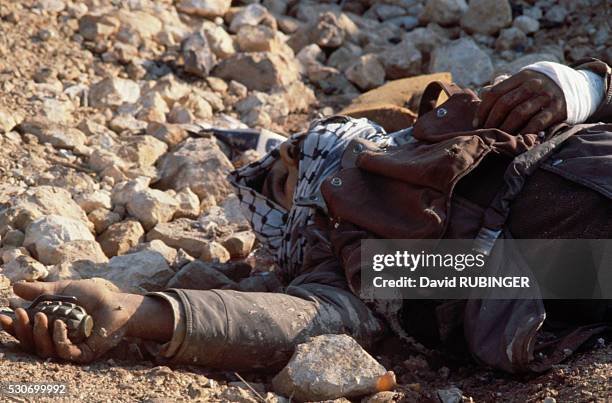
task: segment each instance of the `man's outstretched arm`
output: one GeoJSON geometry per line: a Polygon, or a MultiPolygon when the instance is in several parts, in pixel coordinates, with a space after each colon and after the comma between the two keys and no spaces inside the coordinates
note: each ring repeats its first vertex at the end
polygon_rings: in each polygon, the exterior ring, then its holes
{"type": "Polygon", "coordinates": [[[297,278],[287,290],[288,294],[243,292],[224,290],[169,290],[164,292],[166,301],[157,295],[144,296],[113,292],[94,280],[67,281],[54,283],[19,283],[14,286],[15,292],[28,300],[44,293],[73,295],[95,320],[93,335],[79,345],[72,344],[68,338],[65,326],[59,321],[49,324],[44,314],[40,314],[30,323],[24,310],[18,310],[15,324],[6,316],[0,317],[3,328],[18,338],[24,348],[43,357],[56,357],[81,363],[89,362],[101,356],[119,343],[124,336],[137,337],[168,345],[175,341],[171,354],[162,354],[172,362],[232,370],[282,367],[288,360],[296,346],[313,336],[332,333],[348,333],[364,344],[369,344],[382,330],[381,324],[360,299],[346,289],[336,286],[343,282],[341,272],[314,271],[297,278]],[[168,299],[178,300],[174,310],[168,299]]]}

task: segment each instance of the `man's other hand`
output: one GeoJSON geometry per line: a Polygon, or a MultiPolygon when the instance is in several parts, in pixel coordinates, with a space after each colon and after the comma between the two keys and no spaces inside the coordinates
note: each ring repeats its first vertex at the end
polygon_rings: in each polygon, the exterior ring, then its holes
{"type": "Polygon", "coordinates": [[[546,75],[528,70],[524,70],[497,84],[483,88],[481,95],[482,101],[477,112],[474,124],[474,128],[497,128],[512,134],[540,133],[555,124],[565,121],[567,115],[565,98],[561,88],[546,75]]]}
{"type": "Polygon", "coordinates": [[[15,312],[15,322],[8,316],[0,315],[0,323],[4,329],[18,339],[23,349],[35,353],[44,358],[55,357],[80,363],[88,363],[99,357],[117,345],[126,335],[138,337],[144,334],[155,340],[169,340],[172,332],[172,314],[168,304],[155,298],[123,293],[113,292],[102,282],[91,280],[80,280],[76,281],[17,283],[13,286],[15,294],[30,301],[43,294],[63,295],[76,297],[79,303],[93,319],[94,326],[91,336],[79,344],[74,344],[69,340],[65,323],[60,320],[50,323],[46,315],[40,312],[30,319],[24,309],[18,308],[15,312]]]}

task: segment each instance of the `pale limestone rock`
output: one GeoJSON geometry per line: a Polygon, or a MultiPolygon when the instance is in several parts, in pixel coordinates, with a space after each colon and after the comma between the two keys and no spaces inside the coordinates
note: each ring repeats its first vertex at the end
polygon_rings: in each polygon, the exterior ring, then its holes
{"type": "Polygon", "coordinates": [[[135,117],[139,120],[149,122],[166,122],[166,115],[170,110],[166,102],[159,92],[150,91],[139,99],[138,106],[141,108],[135,117]]]}
{"type": "Polygon", "coordinates": [[[367,90],[381,86],[385,80],[385,70],[375,54],[368,54],[359,57],[357,61],[351,65],[345,70],[345,74],[348,79],[355,84],[362,90],[367,90]]]}
{"type": "Polygon", "coordinates": [[[58,124],[68,124],[72,122],[72,113],[74,112],[75,108],[73,103],[67,100],[61,100],[53,98],[45,97],[41,107],[41,115],[50,122],[58,124]]]}
{"type": "Polygon", "coordinates": [[[97,277],[101,277],[115,284],[121,291],[125,292],[144,293],[148,291],[159,291],[165,288],[168,281],[175,273],[169,266],[164,257],[160,253],[149,250],[118,256],[111,258],[105,270],[98,271],[97,277]]]}
{"type": "Polygon", "coordinates": [[[203,17],[212,17],[223,16],[229,9],[231,4],[231,0],[181,0],[177,6],[178,11],[188,14],[203,17]]]}
{"type": "Polygon", "coordinates": [[[501,31],[495,43],[495,47],[497,51],[514,50],[519,50],[524,48],[527,44],[528,40],[527,35],[523,31],[518,28],[514,27],[510,27],[501,31]]]}
{"type": "Polygon", "coordinates": [[[174,216],[175,219],[184,217],[186,218],[197,219],[200,213],[200,201],[197,195],[188,187],[178,192],[175,197],[179,204],[179,206],[174,216]]]}
{"type": "Polygon", "coordinates": [[[89,104],[94,107],[102,108],[109,107],[116,107],[121,105],[124,103],[135,103],[140,98],[140,88],[137,83],[131,80],[113,77],[109,77],[97,82],[90,88],[89,99],[89,104]]]}
{"type": "Polygon", "coordinates": [[[140,120],[133,116],[129,114],[117,114],[109,123],[109,128],[118,134],[121,134],[126,131],[136,134],[146,129],[147,122],[140,120]]]}
{"type": "Polygon", "coordinates": [[[464,29],[471,33],[479,33],[489,35],[495,35],[502,29],[508,26],[512,23],[512,9],[508,0],[471,0],[468,9],[463,15],[461,19],[461,24],[464,29]]]}
{"type": "MultiPolygon", "coordinates": [[[[48,270],[49,274],[45,279],[45,281],[51,282],[67,280],[78,280],[82,278],[78,271],[74,267],[74,262],[65,262],[49,267],[48,270]]],[[[85,261],[79,261],[82,265],[85,261]]],[[[94,265],[96,263],[90,262],[94,265]]]]}
{"type": "Polygon", "coordinates": [[[232,258],[243,258],[249,255],[254,245],[256,238],[254,232],[250,231],[244,231],[240,232],[236,232],[223,240],[222,244],[227,250],[232,258]]]}
{"type": "Polygon", "coordinates": [[[89,241],[96,241],[87,225],[83,221],[79,221],[72,218],[56,215],[45,215],[31,223],[26,229],[25,233],[24,246],[36,257],[44,264],[55,264],[60,262],[55,261],[55,249],[59,247],[64,242],[80,240],[89,241]]]}
{"type": "Polygon", "coordinates": [[[30,133],[37,137],[41,143],[48,143],[58,148],[73,149],[77,149],[81,148],[85,145],[87,138],[85,134],[76,128],[72,128],[55,123],[43,118],[28,119],[19,125],[19,131],[23,133],[30,133]]]}
{"type": "Polygon", "coordinates": [[[105,15],[89,15],[86,15],[80,18],[79,23],[79,33],[84,39],[92,41],[102,41],[114,34],[118,31],[121,22],[116,18],[105,15]]]}
{"type": "Polygon", "coordinates": [[[18,123],[14,113],[4,109],[0,108],[0,133],[7,133],[11,131],[18,123]]]}
{"type": "Polygon", "coordinates": [[[239,30],[236,37],[236,41],[241,51],[246,52],[279,52],[284,45],[281,39],[277,34],[277,32],[266,26],[260,25],[261,26],[244,25],[239,30]]]}
{"type": "Polygon", "coordinates": [[[210,120],[213,116],[213,109],[211,105],[203,95],[206,94],[204,91],[195,91],[180,100],[181,103],[184,107],[189,109],[198,120],[210,120]]]}
{"type": "Polygon", "coordinates": [[[198,221],[192,220],[185,218],[180,218],[170,222],[157,224],[153,229],[148,232],[146,237],[147,241],[152,241],[157,239],[162,241],[167,245],[176,249],[184,249],[189,255],[199,257],[204,249],[210,242],[209,235],[201,230],[198,221]]]}
{"type": "Polygon", "coordinates": [[[231,163],[219,148],[214,139],[204,138],[188,138],[184,143],[174,150],[161,158],[157,165],[160,179],[155,186],[164,189],[173,189],[178,190],[188,187],[202,199],[210,194],[221,200],[233,191],[226,179],[227,174],[233,169],[231,163]]]}
{"type": "Polygon", "coordinates": [[[144,11],[137,10],[129,11],[125,9],[121,9],[116,15],[121,24],[120,29],[123,30],[127,30],[138,34],[141,39],[148,39],[156,35],[162,31],[163,26],[162,21],[152,14],[144,11]]]}
{"type": "Polygon", "coordinates": [[[204,21],[202,27],[202,31],[205,35],[208,41],[210,48],[217,58],[224,59],[231,56],[236,53],[236,51],[232,37],[220,26],[209,21],[204,21]]]}
{"type": "Polygon", "coordinates": [[[111,195],[109,191],[105,190],[98,190],[91,193],[84,193],[77,196],[75,198],[76,203],[88,214],[97,209],[105,209],[110,210],[112,207],[111,199],[111,195]]]}
{"type": "Polygon", "coordinates": [[[43,216],[50,215],[56,215],[70,218],[76,221],[84,222],[90,225],[85,212],[81,208],[72,198],[69,192],[61,188],[49,186],[39,186],[28,189],[26,192],[12,198],[9,203],[10,207],[0,212],[0,233],[4,234],[7,231],[12,228],[25,231],[26,227],[35,220],[43,216]]]}
{"type": "Polygon", "coordinates": [[[371,356],[349,335],[323,335],[311,338],[306,342],[298,345],[289,363],[273,378],[272,383],[275,392],[285,396],[291,396],[298,401],[314,401],[331,400],[342,397],[355,397],[370,394],[377,392],[376,382],[381,376],[386,374],[386,369],[371,356]]]}
{"type": "Polygon", "coordinates": [[[115,212],[103,208],[99,208],[94,210],[88,214],[88,219],[93,223],[95,230],[96,234],[100,234],[104,232],[108,227],[115,223],[118,223],[122,219],[121,215],[120,215],[115,212]]]}
{"type": "Polygon", "coordinates": [[[250,230],[250,225],[243,213],[238,199],[235,195],[227,196],[225,201],[219,205],[213,205],[206,210],[206,214],[201,215],[198,220],[200,224],[201,229],[209,233],[224,234],[228,234],[239,231],[250,230]]]}
{"type": "Polygon", "coordinates": [[[347,33],[345,29],[347,20],[350,25],[351,23],[349,19],[345,19],[343,15],[331,12],[325,12],[318,16],[318,18],[303,26],[290,37],[288,44],[295,52],[299,52],[302,48],[312,43],[316,44],[323,48],[338,48],[344,43],[347,33]]]}
{"type": "Polygon", "coordinates": [[[432,54],[430,64],[430,72],[441,72],[450,71],[455,82],[462,86],[472,86],[477,87],[486,83],[492,78],[493,72],[493,67],[490,57],[481,49],[477,46],[471,38],[461,38],[436,49],[432,54]]]}
{"type": "Polygon", "coordinates": [[[186,39],[182,47],[182,51],[184,62],[184,68],[186,72],[203,78],[207,77],[216,63],[216,58],[208,42],[206,34],[202,32],[196,32],[186,39]]]}
{"type": "Polygon", "coordinates": [[[299,66],[294,58],[290,58],[283,53],[277,54],[269,52],[256,52],[254,53],[238,53],[228,58],[221,61],[214,70],[213,74],[226,80],[235,80],[243,84],[250,90],[268,91],[276,87],[287,85],[299,79],[299,66]]]}
{"type": "Polygon", "coordinates": [[[19,256],[5,264],[0,269],[0,274],[6,277],[13,283],[20,281],[43,281],[48,275],[48,270],[43,264],[28,256],[19,256]]]}
{"type": "Polygon", "coordinates": [[[531,34],[539,31],[540,27],[539,21],[536,19],[526,15],[523,15],[516,17],[513,23],[513,26],[521,30],[526,34],[531,34]]]}
{"type": "Polygon", "coordinates": [[[158,159],[166,153],[168,149],[168,145],[162,141],[152,136],[146,135],[139,136],[132,136],[125,139],[117,152],[118,156],[124,160],[133,164],[138,167],[146,167],[151,166],[156,163],[158,159]]]}
{"type": "Polygon", "coordinates": [[[420,51],[410,43],[403,41],[382,53],[380,59],[384,67],[386,78],[392,80],[419,75],[421,70],[422,60],[422,56],[420,51]]]}
{"type": "Polygon", "coordinates": [[[179,125],[167,123],[152,122],[147,125],[147,134],[152,136],[164,142],[170,147],[175,146],[180,143],[188,137],[187,131],[179,125]]]}
{"type": "Polygon", "coordinates": [[[192,91],[189,86],[177,80],[177,78],[173,74],[169,74],[157,80],[155,86],[150,90],[158,93],[162,96],[169,106],[172,106],[174,103],[188,94],[192,91]]]}
{"type": "MultiPolygon", "coordinates": [[[[199,99],[204,100],[211,107],[213,111],[223,111],[225,108],[224,104],[223,99],[220,95],[214,92],[210,91],[195,91],[193,95],[197,95],[199,99]]],[[[196,115],[201,114],[202,119],[208,116],[212,116],[205,105],[202,106],[207,109],[200,111],[199,105],[192,105],[194,106],[186,105],[193,110],[196,115]]],[[[189,100],[190,96],[185,99],[189,100]]]]}
{"type": "Polygon", "coordinates": [[[458,24],[462,16],[467,11],[468,6],[465,0],[427,0],[422,19],[426,21],[438,23],[443,26],[455,25],[458,24]]]}
{"type": "Polygon", "coordinates": [[[133,248],[131,252],[146,251],[152,251],[158,253],[163,256],[167,263],[175,270],[174,264],[175,265],[178,257],[178,253],[176,249],[170,247],[160,240],[152,240],[154,241],[139,244],[133,248]]]}
{"type": "Polygon", "coordinates": [[[52,13],[58,13],[62,11],[66,8],[66,3],[62,0],[38,0],[36,3],[36,7],[42,10],[52,13]]]}
{"type": "Polygon", "coordinates": [[[54,265],[84,260],[90,261],[96,263],[103,263],[108,261],[108,259],[102,250],[98,242],[89,240],[74,240],[61,243],[52,248],[44,249],[43,253],[39,253],[38,257],[40,261],[48,265],[54,265]]]}
{"type": "Polygon", "coordinates": [[[210,76],[212,77],[207,77],[207,79],[206,80],[209,86],[212,90],[215,95],[219,96],[224,94],[227,93],[228,89],[228,84],[223,80],[219,78],[210,76]]]}
{"type": "Polygon", "coordinates": [[[167,122],[175,124],[190,124],[194,122],[194,117],[190,110],[184,106],[177,103],[173,107],[169,113],[167,117],[167,122]]]}
{"type": "Polygon", "coordinates": [[[276,21],[266,8],[259,4],[253,3],[239,10],[232,18],[229,29],[233,33],[237,33],[242,26],[247,25],[256,26],[260,24],[264,24],[276,29],[276,21]]]}
{"type": "Polygon", "coordinates": [[[144,177],[140,177],[127,181],[121,182],[114,186],[111,196],[113,205],[126,205],[128,201],[132,199],[135,193],[146,190],[149,186],[150,182],[150,178],[144,177]]]}
{"type": "Polygon", "coordinates": [[[162,191],[155,189],[146,189],[134,193],[132,197],[127,203],[127,210],[130,215],[138,219],[147,231],[152,228],[157,224],[167,222],[171,220],[178,207],[178,203],[175,198],[162,191]]]}
{"type": "Polygon", "coordinates": [[[221,244],[215,241],[211,241],[202,247],[202,252],[199,258],[203,261],[207,262],[214,261],[221,263],[225,263],[230,260],[231,256],[229,251],[221,244]]]}
{"type": "Polygon", "coordinates": [[[31,257],[27,249],[23,247],[4,247],[0,250],[2,261],[2,263],[6,264],[17,258],[21,256],[26,256],[31,257]]]}
{"type": "Polygon", "coordinates": [[[133,220],[128,220],[110,225],[106,231],[100,235],[99,242],[106,256],[111,257],[125,254],[144,240],[145,231],[141,224],[137,221],[133,220]]]}

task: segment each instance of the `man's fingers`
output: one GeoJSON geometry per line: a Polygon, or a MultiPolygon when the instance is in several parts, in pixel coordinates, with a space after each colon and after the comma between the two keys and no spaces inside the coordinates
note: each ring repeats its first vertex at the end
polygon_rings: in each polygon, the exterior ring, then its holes
{"type": "Polygon", "coordinates": [[[69,340],[68,336],[67,327],[65,323],[60,320],[56,320],[53,325],[53,340],[55,347],[57,353],[59,357],[65,360],[72,361],[79,361],[82,355],[82,352],[79,347],[75,345],[69,340]]]}
{"type": "Polygon", "coordinates": [[[62,281],[58,282],[51,282],[47,283],[41,282],[18,282],[13,285],[13,291],[19,296],[27,300],[32,300],[40,295],[45,294],[59,294],[65,287],[67,283],[66,281],[62,281]]]}
{"type": "Polygon", "coordinates": [[[68,332],[66,324],[60,320],[55,320],[53,328],[53,340],[56,352],[59,357],[65,360],[80,363],[88,363],[94,360],[96,356],[93,351],[85,342],[78,345],[73,344],[68,337],[68,332]]]}
{"type": "Polygon", "coordinates": [[[14,323],[12,318],[8,316],[4,315],[0,315],[0,326],[2,326],[2,330],[6,331],[7,332],[13,336],[15,336],[14,323]]]}
{"type": "Polygon", "coordinates": [[[522,85],[498,98],[486,119],[483,126],[485,128],[498,128],[499,126],[513,109],[518,105],[532,97],[533,94],[526,85],[522,85]]]}
{"type": "Polygon", "coordinates": [[[524,79],[518,74],[503,81],[496,85],[483,88],[481,92],[481,97],[482,101],[477,111],[474,123],[474,127],[479,127],[485,122],[491,110],[499,98],[508,92],[518,87],[523,83],[524,79]]]}
{"type": "Polygon", "coordinates": [[[22,348],[29,351],[34,351],[34,346],[32,328],[29,317],[26,311],[21,308],[17,308],[15,311],[16,320],[14,324],[15,333],[15,337],[19,340],[22,348]]]}
{"type": "Polygon", "coordinates": [[[483,88],[480,93],[480,97],[482,101],[479,105],[473,123],[474,128],[480,127],[485,121],[490,111],[494,105],[498,97],[493,94],[492,90],[492,86],[488,86],[483,88]]]}
{"type": "Polygon", "coordinates": [[[38,312],[35,316],[34,320],[33,333],[34,342],[37,355],[43,358],[46,358],[54,356],[54,347],[52,339],[49,330],[49,324],[47,316],[43,312],[38,312]]]}
{"type": "Polygon", "coordinates": [[[551,126],[552,124],[557,123],[554,118],[556,113],[550,109],[546,109],[536,114],[536,115],[531,118],[529,122],[520,132],[522,134],[537,134],[551,126]]]}
{"type": "Polygon", "coordinates": [[[503,123],[499,128],[503,131],[510,133],[515,133],[521,128],[525,126],[534,115],[545,108],[550,102],[550,98],[546,96],[538,96],[534,98],[524,102],[515,107],[509,115],[506,118],[503,123]]]}

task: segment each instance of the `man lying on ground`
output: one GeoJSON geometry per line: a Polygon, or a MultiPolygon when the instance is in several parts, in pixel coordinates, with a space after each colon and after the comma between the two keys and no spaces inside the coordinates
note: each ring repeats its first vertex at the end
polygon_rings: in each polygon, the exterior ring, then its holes
{"type": "MultiPolygon", "coordinates": [[[[414,335],[423,340],[445,337],[438,328],[440,308],[459,309],[456,319],[465,316],[464,332],[472,353],[485,363],[511,372],[529,369],[534,346],[523,346],[527,354],[507,354],[507,348],[517,348],[519,339],[505,339],[511,324],[481,322],[473,305],[419,301],[365,301],[359,298],[359,241],[364,238],[437,237],[474,239],[478,234],[483,215],[503,183],[503,175],[512,158],[493,153],[456,184],[453,194],[444,195],[452,200],[453,214],[403,202],[414,198],[409,188],[399,191],[381,184],[379,197],[342,187],[357,169],[349,154],[373,146],[380,155],[400,149],[402,144],[417,144],[407,130],[387,135],[381,127],[364,119],[333,117],[313,123],[305,134],[294,136],[264,158],[231,174],[231,179],[259,241],[277,260],[279,271],[263,276],[270,293],[229,290],[168,290],[143,296],[113,292],[94,280],[14,284],[15,294],[30,300],[43,293],[75,296],[93,318],[96,325],[92,336],[78,346],[70,342],[64,322],[50,323],[44,314],[37,314],[31,322],[24,310],[16,309],[16,322],[0,316],[3,328],[19,339],[23,348],[44,357],[57,357],[81,363],[90,362],[111,349],[127,335],[159,343],[159,355],[175,363],[197,364],[213,368],[240,369],[276,368],[286,363],[297,344],[319,334],[346,333],[368,347],[389,328],[401,335],[414,335]],[[452,224],[460,213],[473,223],[463,227],[452,224]],[[489,331],[484,340],[475,327],[489,331]],[[434,220],[424,221],[428,213],[434,220]],[[379,205],[367,204],[378,199],[379,205]]],[[[535,170],[515,200],[504,228],[517,238],[609,238],[612,233],[612,185],[610,178],[612,151],[612,125],[580,126],[584,122],[612,122],[612,90],[610,67],[593,59],[575,70],[554,63],[538,63],[483,91],[473,125],[479,129],[499,128],[512,135],[515,147],[526,148],[572,130],[577,140],[559,148],[566,154],[580,157],[589,170],[535,170]],[[588,137],[580,137],[585,126],[588,130],[588,137]]],[[[543,324],[543,308],[539,305],[522,318],[534,332],[543,324]]],[[[603,320],[585,309],[568,321],[574,326],[603,320]]],[[[407,154],[392,154],[390,161],[400,163],[407,154]]]]}

